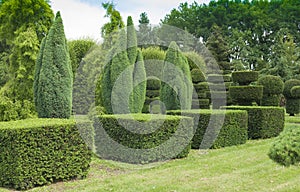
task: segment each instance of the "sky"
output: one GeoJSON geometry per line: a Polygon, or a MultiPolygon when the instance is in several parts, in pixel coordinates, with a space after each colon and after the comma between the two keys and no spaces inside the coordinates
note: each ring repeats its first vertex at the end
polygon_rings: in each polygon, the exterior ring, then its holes
{"type": "MultiPolygon", "coordinates": [[[[107,2],[107,0],[51,0],[51,6],[54,12],[60,11],[63,19],[65,31],[67,39],[77,39],[81,38],[88,37],[92,38],[96,40],[101,40],[101,27],[109,20],[105,17],[104,19],[105,11],[101,6],[101,2],[107,2]]],[[[164,18],[166,14],[169,14],[172,9],[177,8],[182,2],[186,2],[191,3],[195,0],[115,0],[113,1],[116,5],[116,9],[120,12],[125,23],[128,16],[132,16],[135,25],[139,25],[138,24],[139,17],[142,12],[146,12],[151,24],[155,25],[160,23],[160,20],[164,18]]],[[[200,4],[204,3],[208,4],[210,0],[196,0],[196,2],[200,4]]]]}

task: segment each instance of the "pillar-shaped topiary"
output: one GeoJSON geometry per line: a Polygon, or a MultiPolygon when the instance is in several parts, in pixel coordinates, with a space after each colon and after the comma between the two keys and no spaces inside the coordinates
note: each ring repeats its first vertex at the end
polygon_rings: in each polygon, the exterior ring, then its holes
{"type": "Polygon", "coordinates": [[[42,42],[40,52],[37,60],[36,67],[34,86],[34,93],[36,109],[39,117],[44,118],[69,118],[71,114],[72,106],[72,91],[73,77],[70,59],[66,41],[62,19],[59,11],[56,15],[55,21],[50,29],[48,34],[42,42]]]}
{"type": "Polygon", "coordinates": [[[263,86],[263,97],[261,103],[262,106],[279,106],[280,100],[280,94],[282,94],[284,86],[284,84],[280,77],[278,76],[268,75],[259,78],[257,84],[263,86]]]}
{"type": "Polygon", "coordinates": [[[189,66],[187,60],[180,51],[179,48],[175,42],[171,42],[166,55],[163,73],[163,80],[160,95],[160,100],[164,103],[166,110],[186,109],[190,109],[192,104],[192,84],[190,71],[189,66]]]}
{"type": "Polygon", "coordinates": [[[124,29],[120,31],[118,40],[108,55],[107,61],[102,74],[101,74],[97,84],[97,88],[96,105],[102,105],[105,109],[106,113],[110,114],[115,113],[123,114],[124,113],[141,113],[145,101],[146,85],[146,75],[142,53],[137,48],[136,36],[131,17],[128,17],[128,24],[127,33],[124,29]]]}
{"type": "Polygon", "coordinates": [[[286,112],[291,115],[289,116],[294,116],[294,115],[299,113],[300,111],[300,95],[298,95],[298,88],[296,87],[300,86],[300,80],[294,79],[292,79],[285,82],[284,87],[283,93],[286,99],[286,112]],[[295,86],[295,90],[294,88],[295,86]]]}
{"type": "Polygon", "coordinates": [[[255,103],[259,105],[263,96],[263,86],[259,85],[250,85],[250,83],[257,81],[258,77],[258,72],[254,71],[237,71],[232,73],[232,78],[233,82],[239,84],[238,86],[230,86],[229,88],[229,92],[231,97],[233,101],[234,102],[239,105],[250,105],[250,107],[254,101],[255,103]]]}

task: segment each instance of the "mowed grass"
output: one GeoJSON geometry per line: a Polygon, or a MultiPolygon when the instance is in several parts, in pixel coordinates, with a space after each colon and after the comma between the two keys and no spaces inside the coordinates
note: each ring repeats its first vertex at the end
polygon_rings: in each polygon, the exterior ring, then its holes
{"type": "MultiPolygon", "coordinates": [[[[231,147],[215,150],[193,150],[187,158],[143,166],[139,165],[131,165],[109,161],[101,160],[97,158],[93,158],[88,178],[84,179],[58,183],[47,186],[35,188],[29,191],[41,192],[60,191],[87,191],[94,192],[98,191],[103,192],[109,191],[122,192],[148,191],[155,192],[183,192],[220,191],[224,192],[239,191],[264,191],[268,192],[273,191],[278,191],[295,192],[300,191],[300,166],[285,167],[278,165],[269,159],[267,155],[273,139],[262,140],[248,141],[245,145],[231,147]]],[[[0,191],[11,191],[6,189],[0,189],[0,191]]],[[[289,123],[285,126],[296,126],[289,123]]]]}

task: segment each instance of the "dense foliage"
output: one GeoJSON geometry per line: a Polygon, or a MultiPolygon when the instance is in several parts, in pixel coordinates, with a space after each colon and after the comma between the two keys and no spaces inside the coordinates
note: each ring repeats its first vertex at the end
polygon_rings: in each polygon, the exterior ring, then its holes
{"type": "Polygon", "coordinates": [[[41,46],[42,48],[40,51],[37,61],[35,70],[34,91],[35,103],[37,112],[39,117],[44,118],[68,118],[71,116],[72,106],[72,96],[73,80],[73,76],[67,42],[65,37],[64,30],[62,19],[60,13],[58,12],[55,19],[54,23],[50,29],[48,34],[43,41],[41,46]]]}
{"type": "Polygon", "coordinates": [[[132,114],[130,115],[102,115],[97,117],[94,122],[95,136],[96,154],[103,158],[121,161],[129,163],[147,163],[155,161],[161,161],[173,158],[187,157],[191,147],[190,143],[193,135],[193,121],[191,118],[178,116],[153,115],[141,114],[132,114]]]}
{"type": "Polygon", "coordinates": [[[0,125],[0,151],[2,151],[0,154],[0,186],[9,187],[22,190],[59,181],[72,179],[86,177],[88,172],[89,164],[91,160],[91,153],[88,149],[87,145],[83,141],[74,121],[70,120],[52,119],[30,119],[21,121],[1,122],[0,125]]]}

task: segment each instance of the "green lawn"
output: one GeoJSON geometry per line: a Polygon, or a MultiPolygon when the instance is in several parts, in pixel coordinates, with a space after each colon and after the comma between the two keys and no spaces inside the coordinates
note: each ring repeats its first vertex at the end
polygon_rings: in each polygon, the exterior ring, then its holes
{"type": "MultiPolygon", "coordinates": [[[[220,191],[224,192],[229,191],[264,191],[268,192],[273,191],[300,191],[300,166],[285,167],[278,165],[270,160],[267,155],[272,139],[264,140],[249,141],[244,145],[231,147],[215,150],[201,151],[197,150],[193,150],[188,157],[188,158],[161,163],[153,164],[145,166],[131,165],[102,160],[94,158],[91,165],[91,170],[87,179],[67,182],[62,182],[30,190],[29,191],[88,191],[94,192],[97,191],[122,191],[126,192],[143,191],[171,192],[192,191],[220,191]]],[[[298,117],[287,117],[290,122],[298,117]]],[[[10,190],[0,188],[1,192],[10,190]]],[[[286,126],[293,126],[287,122],[286,126]]]]}

